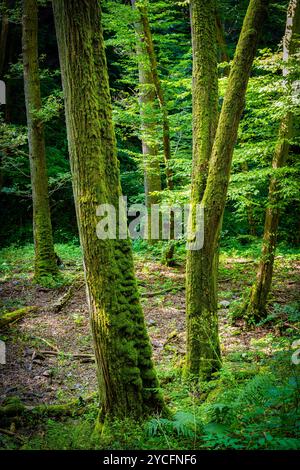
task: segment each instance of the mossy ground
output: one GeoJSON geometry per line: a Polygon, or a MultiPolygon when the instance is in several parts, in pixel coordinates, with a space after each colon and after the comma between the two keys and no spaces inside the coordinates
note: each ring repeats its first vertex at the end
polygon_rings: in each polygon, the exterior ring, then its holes
{"type": "MultiPolygon", "coordinates": [[[[259,245],[235,245],[222,249],[219,279],[219,310],[221,341],[224,363],[221,372],[215,375],[214,380],[196,387],[184,380],[182,375],[185,343],[184,292],[184,250],[177,246],[177,267],[169,268],[160,264],[161,249],[160,245],[147,249],[143,243],[137,243],[135,247],[136,267],[148,329],[151,339],[162,392],[174,418],[154,416],[145,422],[115,421],[110,424],[101,438],[95,439],[94,426],[98,411],[96,399],[89,405],[85,414],[75,418],[14,419],[4,426],[24,438],[23,442],[12,436],[0,434],[0,448],[49,449],[276,449],[300,449],[299,407],[300,385],[300,366],[291,364],[292,343],[299,338],[300,318],[297,285],[299,278],[299,256],[295,251],[280,247],[276,257],[274,283],[266,321],[255,328],[246,330],[244,322],[236,316],[246,290],[254,279],[259,250],[259,245]]],[[[96,389],[94,365],[85,359],[72,360],[71,353],[91,354],[91,338],[83,286],[76,290],[73,297],[60,313],[53,313],[52,305],[66,292],[73,280],[83,278],[79,247],[75,245],[59,245],[55,248],[65,265],[60,286],[40,286],[32,284],[34,258],[32,246],[7,248],[0,252],[1,291],[1,311],[11,311],[27,305],[38,305],[38,312],[0,332],[7,346],[7,366],[0,366],[2,400],[18,396],[25,404],[48,403],[64,403],[80,396],[84,398],[91,395],[96,389]],[[40,351],[59,351],[59,355],[51,356],[40,351]]]]}

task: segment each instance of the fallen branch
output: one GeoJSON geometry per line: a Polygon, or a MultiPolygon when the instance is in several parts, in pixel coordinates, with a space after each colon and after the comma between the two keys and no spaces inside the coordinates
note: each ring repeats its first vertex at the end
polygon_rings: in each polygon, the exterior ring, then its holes
{"type": "Polygon", "coordinates": [[[0,328],[1,328],[15,322],[20,320],[25,316],[38,310],[38,307],[34,306],[28,306],[30,307],[25,307],[14,311],[12,312],[4,313],[4,314],[0,316],[0,328]]]}
{"type": "Polygon", "coordinates": [[[73,353],[68,353],[61,351],[56,351],[42,350],[38,352],[43,355],[57,356],[61,355],[68,356],[71,358],[78,359],[90,359],[92,363],[95,359],[94,355],[90,354],[80,353],[71,354],[73,353]]]}
{"type": "Polygon", "coordinates": [[[256,262],[256,260],[248,260],[243,259],[239,260],[235,260],[235,263],[240,264],[251,264],[256,262]]]}
{"type": "Polygon", "coordinates": [[[33,406],[29,406],[24,404],[17,398],[12,399],[8,400],[6,404],[0,407],[0,419],[19,416],[32,418],[33,416],[44,417],[56,417],[67,416],[82,415],[87,405],[92,402],[96,395],[92,395],[84,399],[80,398],[69,402],[64,404],[44,404],[33,406]]]}
{"type": "Polygon", "coordinates": [[[185,289],[185,286],[181,286],[177,287],[172,287],[168,288],[158,291],[143,293],[142,292],[141,297],[152,297],[165,294],[166,293],[174,291],[177,292],[185,289]]]}
{"type": "Polygon", "coordinates": [[[284,322],[284,325],[290,328],[294,329],[298,331],[300,331],[300,329],[293,325],[287,322],[284,322]]]}
{"type": "Polygon", "coordinates": [[[72,298],[76,289],[78,289],[84,286],[84,282],[76,280],[71,286],[70,286],[66,293],[65,293],[59,298],[57,302],[55,302],[52,306],[52,308],[55,313],[59,313],[67,304],[72,298]]]}
{"type": "Polygon", "coordinates": [[[19,435],[12,431],[6,429],[0,428],[0,434],[4,434],[14,438],[22,443],[26,442],[25,441],[25,438],[19,435]]]}
{"type": "Polygon", "coordinates": [[[35,336],[31,336],[32,338],[37,339],[42,342],[44,343],[52,349],[56,351],[56,352],[60,352],[59,351],[56,345],[55,345],[51,342],[43,338],[35,336]]]}

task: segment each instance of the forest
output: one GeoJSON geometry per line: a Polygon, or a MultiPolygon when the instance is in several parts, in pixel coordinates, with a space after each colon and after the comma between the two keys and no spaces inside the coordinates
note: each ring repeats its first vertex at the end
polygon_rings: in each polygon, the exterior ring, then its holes
{"type": "Polygon", "coordinates": [[[0,0],[0,450],[64,450],[281,451],[300,450],[300,303],[299,288],[300,196],[299,192],[300,118],[300,0],[0,0]]]}

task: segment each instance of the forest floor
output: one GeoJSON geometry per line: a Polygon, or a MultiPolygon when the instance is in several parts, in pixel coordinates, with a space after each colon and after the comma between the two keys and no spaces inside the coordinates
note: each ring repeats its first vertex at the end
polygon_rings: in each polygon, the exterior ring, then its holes
{"type": "MultiPolygon", "coordinates": [[[[1,338],[6,344],[6,365],[0,365],[0,406],[11,397],[18,397],[26,405],[46,403],[65,403],[74,398],[89,396],[97,390],[91,338],[79,248],[61,245],[56,248],[65,265],[63,271],[65,284],[54,287],[41,287],[32,283],[33,248],[29,247],[2,250],[0,257],[0,312],[10,311],[27,306],[37,306],[37,310],[16,323],[1,331],[1,338]],[[66,303],[57,307],[61,300],[68,298],[66,303]]],[[[288,333],[284,347],[289,349],[291,342],[299,332],[298,323],[293,322],[289,315],[297,315],[299,300],[300,259],[294,254],[284,256],[280,254],[276,258],[270,315],[277,316],[281,321],[271,321],[251,329],[247,329],[242,319],[235,319],[235,313],[242,301],[242,297],[253,282],[258,260],[252,251],[225,253],[221,257],[219,280],[219,312],[222,355],[233,368],[257,368],[257,364],[262,357],[271,357],[278,346],[278,341],[288,333]]],[[[185,313],[184,264],[168,268],[149,255],[146,260],[137,255],[136,269],[146,321],[153,348],[154,360],[158,367],[163,389],[170,381],[170,370],[182,368],[185,349],[185,313]]],[[[174,406],[174,398],[166,386],[165,397],[170,406],[174,406]]]]}

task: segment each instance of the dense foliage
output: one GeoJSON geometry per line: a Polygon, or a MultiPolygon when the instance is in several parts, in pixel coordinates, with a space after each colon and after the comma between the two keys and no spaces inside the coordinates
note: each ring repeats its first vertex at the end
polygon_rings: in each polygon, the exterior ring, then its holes
{"type": "MultiPolygon", "coordinates": [[[[260,236],[263,230],[264,212],[267,202],[268,181],[271,173],[270,166],[279,123],[288,103],[282,102],[281,93],[282,82],[281,75],[280,42],[284,31],[286,6],[287,2],[276,1],[271,4],[269,17],[260,44],[260,52],[254,67],[247,92],[246,107],[241,124],[234,159],[233,170],[223,228],[223,239],[227,244],[231,235],[246,243],[255,235],[260,236]]],[[[163,199],[174,202],[185,202],[188,197],[191,166],[191,45],[188,6],[183,2],[174,3],[166,1],[150,3],[149,12],[161,78],[170,119],[172,160],[175,188],[172,193],[165,188],[162,195],[163,199]]],[[[140,136],[140,120],[138,102],[138,78],[134,26],[135,13],[128,4],[106,0],[104,4],[104,28],[119,157],[121,168],[122,187],[130,202],[142,202],[144,196],[140,136]]],[[[22,88],[22,65],[20,59],[20,12],[14,9],[8,39],[14,37],[5,66],[5,79],[8,90],[8,105],[1,119],[1,206],[1,243],[5,245],[31,240],[31,210],[28,153],[26,138],[24,99],[22,88]]],[[[40,6],[39,46],[43,103],[42,117],[46,127],[46,142],[52,215],[56,242],[71,240],[77,233],[71,187],[57,48],[51,7],[46,3],[40,6]]],[[[294,245],[299,241],[295,211],[299,206],[299,195],[297,181],[299,174],[296,157],[299,152],[299,140],[295,136],[289,163],[279,172],[283,183],[282,205],[284,209],[278,238],[294,245]]],[[[247,4],[230,0],[223,0],[220,4],[220,14],[223,24],[229,60],[232,56],[247,4]]],[[[161,164],[163,170],[162,145],[162,124],[157,102],[157,142],[160,148],[161,164]]],[[[223,74],[228,65],[219,63],[220,79],[219,88],[221,105],[227,79],[223,74]]]]}

